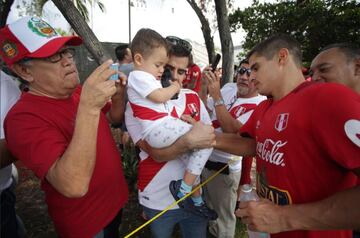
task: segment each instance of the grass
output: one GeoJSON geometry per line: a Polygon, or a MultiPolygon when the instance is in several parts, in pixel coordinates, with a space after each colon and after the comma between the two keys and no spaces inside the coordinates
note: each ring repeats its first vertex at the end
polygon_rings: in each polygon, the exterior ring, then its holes
{"type": "Polygon", "coordinates": [[[248,236],[246,230],[246,226],[238,219],[237,221],[235,233],[235,238],[248,238],[248,236]]]}

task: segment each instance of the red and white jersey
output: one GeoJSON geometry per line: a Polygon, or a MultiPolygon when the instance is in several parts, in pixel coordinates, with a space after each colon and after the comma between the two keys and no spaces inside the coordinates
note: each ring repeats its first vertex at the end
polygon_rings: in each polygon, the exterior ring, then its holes
{"type": "MultiPolygon", "coordinates": [[[[181,159],[176,159],[166,162],[157,162],[150,157],[146,152],[142,151],[140,153],[140,160],[138,171],[138,178],[139,200],[140,204],[152,209],[162,210],[174,202],[174,200],[169,190],[169,181],[183,178],[186,166],[186,165],[181,159]]],[[[193,115],[194,119],[199,120],[207,124],[211,124],[209,116],[205,107],[198,96],[194,91],[186,89],[182,89],[179,94],[178,99],[169,101],[169,104],[172,108],[171,115],[175,117],[179,117],[184,114],[193,115]]],[[[141,127],[138,119],[134,117],[132,109],[127,103],[125,115],[126,125],[129,133],[135,144],[142,138],[141,133],[141,127]]],[[[179,208],[176,205],[173,209],[179,208]]]]}
{"type": "Polygon", "coordinates": [[[201,70],[199,66],[195,64],[192,64],[188,69],[188,71],[186,77],[182,82],[183,88],[190,89],[198,93],[199,93],[201,86],[201,70]]]}
{"type": "MultiPolygon", "coordinates": [[[[360,97],[348,88],[338,84],[304,82],[285,97],[277,101],[269,99],[261,103],[255,110],[248,122],[241,128],[241,132],[256,139],[257,185],[257,190],[260,196],[267,198],[280,205],[308,203],[318,201],[328,197],[338,192],[356,185],[357,177],[350,171],[356,168],[360,168],[360,97]]],[[[280,233],[270,237],[298,237],[351,237],[351,231],[296,231],[280,233]]]]}
{"type": "MultiPolygon", "coordinates": [[[[236,83],[226,83],[221,90],[221,95],[224,101],[226,107],[231,116],[239,121],[243,124],[247,121],[254,110],[259,103],[266,99],[266,97],[259,95],[255,97],[249,98],[237,98],[237,87],[236,83]]],[[[209,159],[210,160],[215,162],[219,162],[226,163],[230,160],[236,157],[238,158],[240,156],[235,156],[231,154],[217,150],[214,150],[209,159]]],[[[211,112],[212,110],[211,117],[212,123],[215,131],[222,132],[221,126],[217,119],[216,112],[214,106],[213,98],[209,98],[207,105],[211,112]]],[[[237,172],[241,171],[241,159],[234,162],[229,165],[229,169],[233,172],[237,172]]]]}
{"type": "Polygon", "coordinates": [[[128,81],[127,92],[130,105],[132,108],[135,117],[138,118],[141,125],[142,135],[143,139],[153,128],[162,123],[162,122],[169,114],[167,103],[156,103],[147,98],[148,95],[155,90],[162,88],[161,82],[149,73],[142,71],[135,70],[131,72],[129,76],[128,81]]]}
{"type": "Polygon", "coordinates": [[[46,202],[48,206],[48,212],[53,221],[59,237],[75,238],[82,237],[93,237],[113,219],[119,210],[123,208],[128,198],[128,191],[122,167],[120,154],[111,133],[106,115],[110,108],[110,104],[106,104],[99,116],[96,144],[96,161],[86,195],[78,198],[68,198],[55,189],[47,180],[46,176],[49,170],[66,151],[74,135],[75,125],[81,94],[81,89],[79,85],[71,96],[65,99],[57,99],[24,92],[21,97],[8,113],[4,123],[5,136],[8,147],[12,154],[17,158],[41,180],[41,186],[46,196],[46,202]]]}

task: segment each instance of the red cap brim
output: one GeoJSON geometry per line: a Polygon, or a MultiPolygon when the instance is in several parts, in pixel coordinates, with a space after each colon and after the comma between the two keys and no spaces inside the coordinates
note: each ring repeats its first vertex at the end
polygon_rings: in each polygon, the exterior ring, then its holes
{"type": "Polygon", "coordinates": [[[77,46],[82,44],[82,42],[83,42],[81,38],[77,36],[63,36],[65,37],[60,37],[52,40],[50,41],[34,52],[30,54],[26,55],[26,57],[35,58],[43,58],[48,57],[56,53],[57,52],[65,45],[77,46]]]}

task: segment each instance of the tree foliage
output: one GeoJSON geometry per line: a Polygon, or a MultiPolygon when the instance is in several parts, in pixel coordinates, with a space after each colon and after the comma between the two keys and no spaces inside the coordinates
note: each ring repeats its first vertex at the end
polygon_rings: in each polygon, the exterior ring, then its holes
{"type": "Polygon", "coordinates": [[[299,41],[302,47],[304,59],[305,62],[310,62],[319,51],[323,47],[329,44],[339,42],[351,42],[360,45],[360,32],[359,28],[360,22],[360,5],[359,1],[353,0],[319,0],[297,1],[286,0],[273,3],[261,3],[257,0],[254,0],[253,5],[243,10],[237,9],[234,13],[229,16],[232,32],[242,27],[247,34],[243,46],[243,48],[247,51],[254,47],[257,43],[273,34],[280,33],[286,33],[291,35],[299,41]]]}
{"type": "MultiPolygon", "coordinates": [[[[214,34],[218,31],[218,27],[219,23],[215,7],[215,0],[186,0],[193,9],[198,17],[201,23],[201,29],[203,33],[205,43],[207,50],[209,62],[210,64],[215,54],[214,38],[214,34]]],[[[228,11],[233,11],[233,4],[234,0],[223,0],[226,2],[228,11]]],[[[223,34],[220,31],[219,34],[223,34]]]]}
{"type": "Polygon", "coordinates": [[[233,56],[233,44],[231,36],[230,27],[228,16],[228,11],[233,9],[233,0],[187,0],[187,1],[193,9],[197,15],[201,23],[202,27],[201,27],[203,34],[208,54],[209,63],[211,63],[214,56],[214,46],[213,37],[217,29],[220,37],[222,56],[223,80],[222,82],[225,83],[232,80],[233,74],[233,65],[234,61],[233,56]],[[211,28],[210,23],[212,26],[211,28]]]}
{"type": "Polygon", "coordinates": [[[72,0],[52,0],[55,5],[63,15],[68,22],[75,31],[83,40],[85,46],[94,58],[99,64],[103,63],[106,60],[111,59],[111,55],[106,51],[102,45],[88,25],[82,17],[79,11],[75,6],[72,0]]]}
{"type": "MultiPolygon", "coordinates": [[[[20,11],[20,15],[31,15],[42,16],[42,12],[44,5],[50,0],[43,0],[29,1],[23,0],[17,6],[18,10],[20,11]]],[[[97,5],[103,13],[105,11],[105,7],[103,3],[99,0],[72,0],[76,8],[77,8],[81,15],[85,20],[85,21],[89,22],[89,13],[86,5],[90,3],[90,6],[97,5]]]]}
{"type": "Polygon", "coordinates": [[[210,63],[212,59],[213,58],[215,49],[212,32],[208,18],[205,16],[206,10],[207,9],[202,1],[198,2],[194,0],[186,0],[193,9],[198,17],[201,23],[201,28],[203,35],[208,55],[208,59],[210,63]]]}

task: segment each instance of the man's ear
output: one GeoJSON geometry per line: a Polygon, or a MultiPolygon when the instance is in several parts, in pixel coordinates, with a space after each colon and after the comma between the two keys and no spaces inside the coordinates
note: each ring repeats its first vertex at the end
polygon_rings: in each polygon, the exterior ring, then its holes
{"type": "Polygon", "coordinates": [[[134,58],[134,64],[137,65],[142,65],[143,59],[142,55],[140,53],[136,53],[133,58],[134,58]]]}
{"type": "Polygon", "coordinates": [[[31,73],[31,71],[28,66],[25,65],[20,63],[15,63],[11,68],[12,71],[16,73],[19,77],[28,82],[32,82],[34,79],[31,73]]]}
{"type": "Polygon", "coordinates": [[[281,48],[278,53],[278,62],[281,64],[285,64],[289,59],[289,53],[288,49],[284,48],[281,48]]]}

